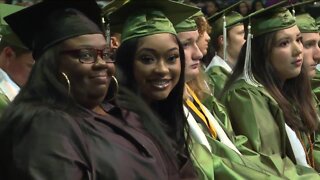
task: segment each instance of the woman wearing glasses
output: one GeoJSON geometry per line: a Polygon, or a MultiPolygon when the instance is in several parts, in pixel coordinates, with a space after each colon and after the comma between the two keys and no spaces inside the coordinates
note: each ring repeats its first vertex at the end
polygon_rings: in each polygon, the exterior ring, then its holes
{"type": "Polygon", "coordinates": [[[150,126],[156,133],[151,134],[142,122],[145,118],[152,123],[153,118],[149,118],[145,109],[141,113],[139,119],[132,113],[110,105],[102,103],[109,92],[115,67],[106,50],[107,44],[101,29],[101,19],[99,9],[95,1],[84,1],[70,0],[61,2],[48,0],[18,12],[7,17],[6,20],[13,30],[32,51],[36,61],[28,82],[2,117],[0,128],[0,141],[1,145],[0,162],[0,179],[33,179],[37,180],[52,179],[68,180],[85,179],[171,179],[180,179],[175,169],[171,169],[170,176],[167,171],[166,156],[171,151],[166,144],[166,139],[161,136],[162,130],[155,122],[150,126]],[[162,140],[161,144],[155,139],[162,140]]]}

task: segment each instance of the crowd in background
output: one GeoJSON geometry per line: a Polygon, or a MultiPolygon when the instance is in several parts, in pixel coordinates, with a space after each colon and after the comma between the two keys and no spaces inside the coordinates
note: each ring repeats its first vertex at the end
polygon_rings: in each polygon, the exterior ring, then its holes
{"type": "MultiPolygon", "coordinates": [[[[233,4],[234,3],[238,2],[238,0],[185,0],[184,2],[186,3],[193,4],[198,7],[202,9],[202,12],[207,16],[205,17],[209,17],[220,11],[220,10],[225,8],[233,4]]],[[[245,16],[262,8],[267,7],[280,1],[278,0],[245,0],[237,6],[236,11],[240,13],[241,15],[245,16]]],[[[0,0],[0,3],[13,4],[25,6],[29,6],[40,2],[43,0],[0,0]]],[[[113,0],[97,0],[97,3],[102,7],[106,6],[106,5],[112,1],[113,0]]],[[[294,2],[298,0],[296,0],[291,1],[294,2]]]]}

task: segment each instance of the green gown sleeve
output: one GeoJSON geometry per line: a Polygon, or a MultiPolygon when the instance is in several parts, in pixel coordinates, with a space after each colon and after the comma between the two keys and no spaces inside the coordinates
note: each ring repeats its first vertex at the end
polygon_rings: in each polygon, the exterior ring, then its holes
{"type": "Polygon", "coordinates": [[[236,180],[255,179],[271,179],[276,180],[281,178],[261,169],[261,168],[254,164],[247,161],[234,151],[217,140],[212,139],[208,136],[207,136],[213,151],[211,152],[204,146],[192,140],[192,144],[190,146],[191,151],[191,155],[194,165],[197,170],[199,177],[199,179],[203,180],[212,179],[232,179],[236,180]]]}
{"type": "Polygon", "coordinates": [[[230,73],[223,68],[219,66],[213,66],[206,72],[209,78],[209,84],[213,90],[214,96],[217,98],[219,98],[222,91],[226,82],[230,75],[230,73]]]}
{"type": "Polygon", "coordinates": [[[38,115],[28,122],[22,123],[18,123],[14,130],[16,135],[13,141],[13,150],[14,174],[15,178],[24,177],[27,179],[38,180],[57,180],[55,179],[64,180],[77,180],[87,179],[89,173],[88,169],[90,169],[85,160],[84,156],[85,146],[82,142],[81,136],[79,130],[78,125],[71,121],[70,118],[64,117],[58,113],[50,112],[52,113],[43,113],[38,115]],[[23,136],[18,136],[18,134],[23,134],[23,136]]]}
{"type": "MultiPolygon", "coordinates": [[[[319,173],[320,171],[320,102],[317,96],[315,94],[314,97],[318,114],[318,118],[319,122],[318,128],[315,132],[313,139],[314,139],[313,150],[313,155],[315,163],[315,168],[319,173]]],[[[319,78],[319,87],[320,85],[320,76],[319,78]]],[[[320,92],[320,86],[319,88],[319,94],[320,92]]]]}
{"type": "Polygon", "coordinates": [[[320,172],[320,129],[317,130],[319,131],[316,131],[314,139],[315,139],[314,144],[314,148],[313,153],[314,153],[313,155],[315,163],[315,167],[318,172],[320,172]]]}
{"type": "Polygon", "coordinates": [[[8,105],[10,102],[6,95],[1,93],[0,94],[0,116],[1,116],[4,110],[8,105]]]}
{"type": "Polygon", "coordinates": [[[315,94],[319,100],[320,98],[320,71],[316,70],[316,75],[311,81],[312,89],[315,94]]]}
{"type": "Polygon", "coordinates": [[[227,113],[226,110],[225,106],[217,100],[217,98],[213,96],[209,96],[202,102],[208,109],[213,115],[217,120],[228,136],[235,144],[239,143],[241,144],[245,141],[247,141],[247,138],[241,135],[239,137],[235,136],[232,126],[231,122],[227,113]]]}
{"type": "MultiPolygon", "coordinates": [[[[260,155],[260,161],[254,161],[267,169],[274,170],[281,176],[298,179],[309,179],[310,177],[320,179],[319,175],[313,169],[295,165],[292,161],[293,157],[291,147],[288,141],[285,130],[285,124],[284,117],[281,110],[276,102],[266,91],[263,87],[254,87],[247,84],[243,81],[241,81],[233,85],[232,89],[229,89],[223,97],[222,101],[225,105],[230,116],[232,126],[236,134],[244,134],[248,139],[248,143],[244,145],[250,149],[256,152],[260,155]]],[[[241,147],[238,147],[242,153],[241,147]]]]}
{"type": "Polygon", "coordinates": [[[254,88],[239,88],[227,92],[226,96],[222,99],[229,113],[233,128],[236,134],[240,134],[244,135],[248,138],[248,142],[247,146],[251,149],[257,152],[269,155],[278,153],[283,155],[285,152],[285,139],[284,141],[285,134],[284,121],[283,117],[279,108],[273,108],[278,106],[275,101],[270,100],[269,98],[262,94],[262,92],[254,88]],[[270,108],[274,109],[273,112],[270,108]]]}

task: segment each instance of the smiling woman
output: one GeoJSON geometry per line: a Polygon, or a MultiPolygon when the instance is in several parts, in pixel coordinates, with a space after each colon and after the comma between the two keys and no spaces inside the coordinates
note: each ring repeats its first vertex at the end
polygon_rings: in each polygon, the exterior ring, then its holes
{"type": "MultiPolygon", "coordinates": [[[[167,162],[167,170],[170,172],[177,168],[180,177],[196,180],[197,176],[191,163],[187,138],[189,137],[187,129],[186,120],[183,113],[182,99],[184,87],[184,73],[185,61],[183,48],[174,29],[172,19],[176,22],[194,14],[199,9],[171,1],[163,0],[157,0],[153,1],[143,0],[141,1],[131,1],[110,15],[110,18],[119,19],[119,24],[124,24],[122,28],[122,42],[117,51],[116,58],[116,65],[118,69],[122,74],[119,79],[119,83],[124,87],[128,88],[136,94],[141,96],[144,100],[158,116],[166,131],[166,135],[170,140],[170,146],[174,147],[174,153],[170,154],[171,159],[167,162]],[[178,17],[172,15],[179,14],[179,10],[181,13],[178,17]],[[128,17],[127,12],[132,12],[128,17]]],[[[162,138],[160,142],[164,142],[162,138]]],[[[171,177],[174,177],[172,173],[171,177]]]]}
{"type": "Polygon", "coordinates": [[[147,101],[151,102],[157,100],[162,100],[168,97],[173,88],[177,85],[180,77],[181,68],[179,48],[177,41],[172,35],[168,34],[156,34],[151,36],[143,37],[139,42],[139,47],[138,47],[133,66],[134,71],[133,73],[136,80],[139,88],[143,96],[147,101]],[[158,43],[159,41],[163,41],[167,44],[158,43]]]}
{"type": "Polygon", "coordinates": [[[105,49],[106,45],[106,42],[102,34],[91,34],[87,35],[84,35],[66,40],[61,44],[61,48],[66,50],[61,51],[62,57],[59,62],[59,71],[63,72],[68,78],[70,82],[71,89],[71,93],[75,99],[79,104],[83,104],[87,108],[95,108],[96,104],[99,104],[105,97],[110,83],[111,77],[115,71],[114,61],[109,58],[105,49]]]}

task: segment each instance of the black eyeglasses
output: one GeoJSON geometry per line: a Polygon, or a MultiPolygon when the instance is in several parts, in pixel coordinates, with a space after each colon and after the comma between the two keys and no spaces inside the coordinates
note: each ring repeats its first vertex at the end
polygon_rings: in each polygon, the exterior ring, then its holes
{"type": "Polygon", "coordinates": [[[82,49],[77,49],[71,50],[61,51],[61,54],[70,54],[75,57],[78,58],[79,62],[83,63],[84,64],[92,64],[97,62],[98,56],[98,54],[101,58],[101,59],[107,63],[115,63],[114,52],[108,52],[105,50],[100,50],[92,48],[84,48],[82,49]]]}

